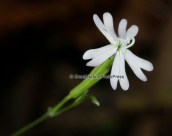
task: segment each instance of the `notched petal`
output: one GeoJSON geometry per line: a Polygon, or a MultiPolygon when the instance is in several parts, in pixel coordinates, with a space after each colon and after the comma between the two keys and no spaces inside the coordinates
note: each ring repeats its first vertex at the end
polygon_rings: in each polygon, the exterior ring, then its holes
{"type": "Polygon", "coordinates": [[[113,89],[116,90],[118,81],[119,79],[116,77],[115,76],[119,75],[119,71],[120,67],[119,68],[120,60],[119,52],[118,51],[114,57],[114,60],[111,71],[111,76],[113,76],[113,78],[110,78],[110,83],[113,89]]]}
{"type": "Polygon", "coordinates": [[[122,19],[119,24],[118,29],[118,34],[120,38],[125,38],[126,33],[127,21],[126,19],[122,19]]]}
{"type": "Polygon", "coordinates": [[[137,77],[143,81],[147,81],[147,79],[143,72],[142,71],[137,63],[131,56],[128,49],[127,49],[125,53],[125,59],[131,68],[133,72],[134,72],[137,77]]]}
{"type": "Polygon", "coordinates": [[[141,68],[147,71],[152,71],[154,68],[152,63],[146,60],[139,57],[134,54],[129,50],[127,50],[127,52],[130,56],[139,66],[141,68]]]}
{"type": "Polygon", "coordinates": [[[137,25],[132,25],[127,31],[125,37],[126,39],[127,37],[128,36],[135,37],[137,34],[139,29],[137,25]]]}
{"type": "Polygon", "coordinates": [[[99,17],[95,14],[93,15],[93,19],[95,23],[98,28],[102,33],[109,41],[110,43],[114,43],[114,39],[113,35],[109,32],[108,28],[106,28],[106,27],[102,22],[99,17]]]}
{"type": "Polygon", "coordinates": [[[119,81],[122,89],[126,91],[127,89],[128,91],[129,86],[129,82],[126,74],[125,67],[125,63],[124,56],[123,52],[120,52],[120,71],[119,75],[125,78],[121,78],[120,76],[119,81]]]}
{"type": "Polygon", "coordinates": [[[113,48],[111,49],[110,49],[105,52],[104,53],[97,56],[90,61],[85,65],[89,66],[94,66],[92,67],[97,66],[101,64],[114,54],[116,52],[117,48],[113,48]]]}
{"type": "Polygon", "coordinates": [[[114,48],[113,45],[109,44],[111,45],[108,45],[101,47],[97,49],[91,49],[89,50],[84,53],[83,58],[85,60],[91,59],[95,57],[100,55],[101,54],[102,54],[108,50],[114,48]]]}
{"type": "Polygon", "coordinates": [[[104,24],[108,31],[112,36],[113,38],[117,38],[116,34],[114,30],[113,22],[113,18],[111,14],[107,12],[103,14],[103,18],[104,24]]]}

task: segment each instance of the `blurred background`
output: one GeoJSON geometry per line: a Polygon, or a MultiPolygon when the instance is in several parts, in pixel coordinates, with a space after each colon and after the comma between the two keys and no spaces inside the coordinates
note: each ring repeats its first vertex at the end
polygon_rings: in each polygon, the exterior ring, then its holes
{"type": "Polygon", "coordinates": [[[80,105],[54,118],[50,118],[22,135],[24,136],[113,136],[168,136],[172,135],[172,38],[172,0],[71,0],[5,0],[7,1],[0,0],[0,50],[1,66],[0,99],[0,136],[9,135],[37,118],[46,112],[48,108],[55,105],[68,94],[70,90],[82,81],[81,79],[69,79],[70,74],[84,75],[89,73],[92,68],[86,66],[87,61],[82,59],[82,55],[86,50],[101,47],[110,43],[107,40],[97,28],[93,21],[93,14],[97,14],[102,20],[103,12],[110,12],[113,17],[115,30],[117,33],[119,21],[125,17],[128,21],[127,29],[134,24],[139,25],[139,32],[135,39],[135,45],[130,50],[135,54],[142,58],[146,59],[153,63],[155,69],[151,72],[143,71],[149,80],[146,83],[138,79],[126,63],[126,72],[130,83],[130,87],[128,91],[123,91],[119,85],[115,91],[111,88],[109,79],[104,79],[98,82],[97,84],[90,88],[89,93],[95,95],[99,101],[101,105],[100,107],[95,106],[90,100],[86,100],[80,105]]]}

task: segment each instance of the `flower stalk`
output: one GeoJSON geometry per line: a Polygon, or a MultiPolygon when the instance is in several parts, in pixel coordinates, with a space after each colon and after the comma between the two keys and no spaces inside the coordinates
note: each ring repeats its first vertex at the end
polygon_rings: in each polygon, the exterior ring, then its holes
{"type": "MultiPolygon", "coordinates": [[[[103,78],[87,78],[82,81],[82,82],[69,92],[70,93],[55,106],[53,108],[49,108],[47,112],[39,118],[22,128],[16,132],[10,135],[11,136],[18,136],[22,134],[32,128],[45,120],[49,117],[54,117],[76,106],[82,103],[85,98],[88,98],[92,100],[92,102],[98,106],[99,106],[99,103],[96,98],[92,95],[88,95],[87,93],[89,88],[98,82],[98,81],[103,78]],[[75,99],[73,103],[61,109],[61,108],[64,104],[70,100],[71,99],[75,99]]],[[[113,61],[114,55],[113,55],[103,63],[100,65],[94,68],[93,69],[90,73],[89,75],[99,76],[100,75],[106,75],[111,69],[113,61]]]]}

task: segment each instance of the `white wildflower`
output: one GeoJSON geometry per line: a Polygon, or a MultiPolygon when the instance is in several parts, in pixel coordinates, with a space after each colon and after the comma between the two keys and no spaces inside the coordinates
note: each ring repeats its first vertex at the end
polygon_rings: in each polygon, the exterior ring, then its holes
{"type": "Polygon", "coordinates": [[[114,78],[110,78],[110,82],[113,89],[116,91],[118,79],[123,90],[128,90],[129,86],[129,82],[125,71],[125,59],[137,77],[143,81],[147,81],[147,79],[143,72],[142,72],[141,68],[148,71],[152,71],[153,67],[152,63],[148,61],[138,57],[131,52],[128,48],[132,46],[135,42],[135,41],[134,37],[137,35],[138,31],[138,26],[134,25],[132,25],[126,32],[127,21],[126,19],[122,19],[119,24],[118,30],[118,34],[119,36],[118,38],[114,30],[113,23],[113,19],[110,13],[105,13],[104,12],[103,17],[104,25],[102,22],[96,14],[93,15],[93,19],[95,23],[98,28],[108,40],[109,40],[110,44],[100,48],[96,49],[91,49],[85,52],[83,56],[84,61],[85,60],[89,59],[93,59],[86,64],[86,65],[95,67],[101,64],[114,54],[114,61],[112,66],[111,75],[112,76],[114,76],[114,78]],[[115,77],[120,77],[122,76],[124,78],[117,78],[115,77]]]}

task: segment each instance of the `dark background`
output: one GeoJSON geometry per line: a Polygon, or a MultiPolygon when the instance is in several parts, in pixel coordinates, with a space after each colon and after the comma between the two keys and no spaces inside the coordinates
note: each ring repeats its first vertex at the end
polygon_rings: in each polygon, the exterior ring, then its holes
{"type": "Polygon", "coordinates": [[[172,11],[172,0],[72,0],[0,0],[0,59],[1,68],[0,97],[0,135],[4,136],[12,133],[34,120],[46,112],[48,107],[56,105],[60,100],[68,94],[71,89],[81,82],[81,80],[69,79],[69,74],[86,75],[93,69],[85,66],[87,61],[82,60],[82,56],[85,51],[92,48],[97,48],[109,44],[107,40],[96,27],[92,18],[93,14],[97,14],[102,19],[103,12],[109,12],[113,15],[115,29],[117,33],[119,21],[125,17],[128,21],[128,28],[134,24],[139,25],[139,32],[135,39],[135,45],[130,50],[137,55],[152,62],[154,66],[153,72],[144,72],[148,79],[145,83],[136,77],[128,65],[126,65],[126,72],[130,83],[130,87],[128,91],[123,91],[119,85],[115,91],[111,88],[109,79],[104,79],[89,89],[89,93],[94,94],[100,102],[101,106],[97,107],[87,100],[82,104],[54,118],[49,119],[23,134],[23,136],[89,136],[168,136],[172,135],[172,11]]]}

